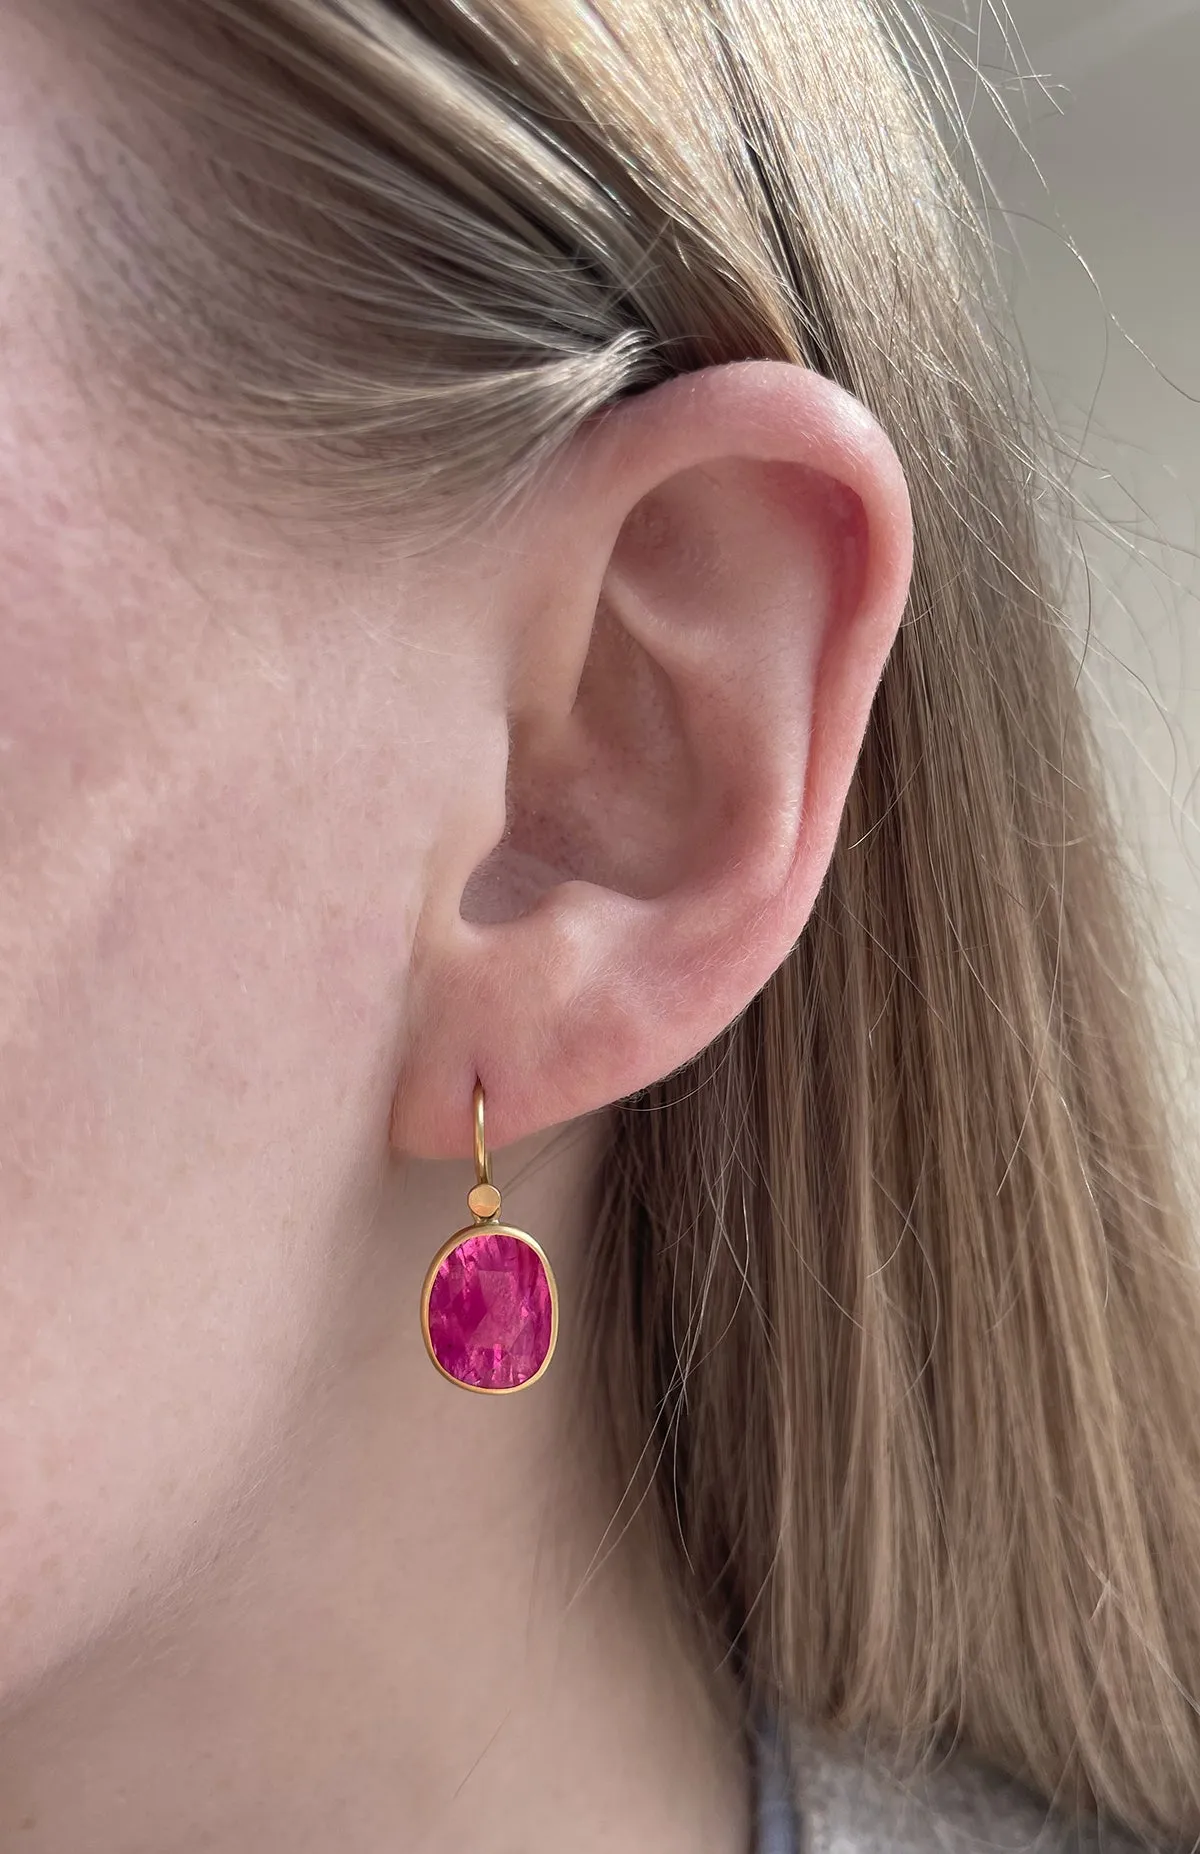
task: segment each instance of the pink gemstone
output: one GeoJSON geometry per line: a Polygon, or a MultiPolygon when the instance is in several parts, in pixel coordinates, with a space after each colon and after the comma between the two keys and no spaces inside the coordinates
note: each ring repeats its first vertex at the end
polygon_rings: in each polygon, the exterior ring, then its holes
{"type": "Polygon", "coordinates": [[[535,1376],[547,1358],[552,1338],[553,1309],[547,1272],[535,1248],[515,1236],[494,1231],[466,1237],[443,1260],[433,1282],[428,1307],[428,1326],[432,1351],[443,1369],[460,1383],[478,1389],[514,1389],[535,1376]]]}

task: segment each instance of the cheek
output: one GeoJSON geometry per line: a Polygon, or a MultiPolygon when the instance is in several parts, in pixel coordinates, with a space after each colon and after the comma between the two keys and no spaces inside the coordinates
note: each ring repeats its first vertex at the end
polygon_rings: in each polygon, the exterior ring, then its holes
{"type": "Polygon", "coordinates": [[[336,625],[337,587],[216,520],[162,458],[149,464],[85,361],[69,355],[62,330],[76,331],[41,242],[42,117],[64,107],[58,79],[20,89],[21,47],[0,7],[0,586],[0,1709],[115,1619],[128,1617],[222,1535],[222,1518],[260,1470],[335,1294],[338,1264],[368,1208],[383,1153],[415,905],[448,720],[427,688],[373,659],[352,619],[336,625]]]}
{"type": "Polygon", "coordinates": [[[23,527],[23,558],[0,607],[0,650],[21,672],[0,697],[5,747],[0,866],[0,1703],[179,1572],[185,1551],[220,1536],[221,1517],[258,1469],[329,1304],[338,1256],[366,1215],[383,1153],[429,790],[397,744],[419,737],[402,691],[384,697],[351,662],[331,698],[318,655],[252,646],[179,588],[171,565],[109,526],[87,562],[8,481],[0,528],[23,527]]]}

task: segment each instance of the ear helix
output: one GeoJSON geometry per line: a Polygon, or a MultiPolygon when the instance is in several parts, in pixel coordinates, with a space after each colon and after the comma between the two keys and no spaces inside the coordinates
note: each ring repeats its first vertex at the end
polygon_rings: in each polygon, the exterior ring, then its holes
{"type": "Polygon", "coordinates": [[[442,1376],[462,1388],[486,1394],[504,1394],[529,1387],[545,1373],[553,1354],[558,1335],[558,1295],[553,1273],[541,1246],[526,1232],[500,1222],[501,1194],[492,1182],[485,1133],[483,1084],[477,1077],[474,1089],[474,1138],[477,1181],[466,1197],[474,1222],[453,1234],[436,1253],[425,1275],[421,1304],[422,1331],[429,1357],[442,1376]]]}

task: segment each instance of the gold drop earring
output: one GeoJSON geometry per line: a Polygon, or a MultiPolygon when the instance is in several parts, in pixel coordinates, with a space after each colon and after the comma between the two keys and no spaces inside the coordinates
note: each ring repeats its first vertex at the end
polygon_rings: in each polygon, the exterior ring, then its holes
{"type": "Polygon", "coordinates": [[[425,1275],[421,1305],[422,1332],[430,1359],[442,1376],[462,1388],[487,1394],[504,1394],[528,1387],[544,1375],[553,1354],[558,1334],[558,1294],[553,1272],[540,1244],[526,1232],[500,1222],[501,1194],[492,1182],[486,1142],[483,1084],[477,1079],[473,1090],[476,1182],[466,1197],[474,1222],[450,1236],[434,1257],[425,1275]]]}

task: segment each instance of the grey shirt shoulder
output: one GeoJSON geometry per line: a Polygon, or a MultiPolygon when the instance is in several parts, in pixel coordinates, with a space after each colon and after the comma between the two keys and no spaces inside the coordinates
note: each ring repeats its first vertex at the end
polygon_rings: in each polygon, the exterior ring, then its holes
{"type": "Polygon", "coordinates": [[[847,1740],[815,1733],[793,1732],[787,1741],[793,1791],[798,1800],[798,1854],[1146,1854],[1146,1845],[1105,1826],[1067,1821],[1049,1813],[1023,1786],[958,1754],[933,1765],[919,1777],[903,1776],[847,1740]]]}

